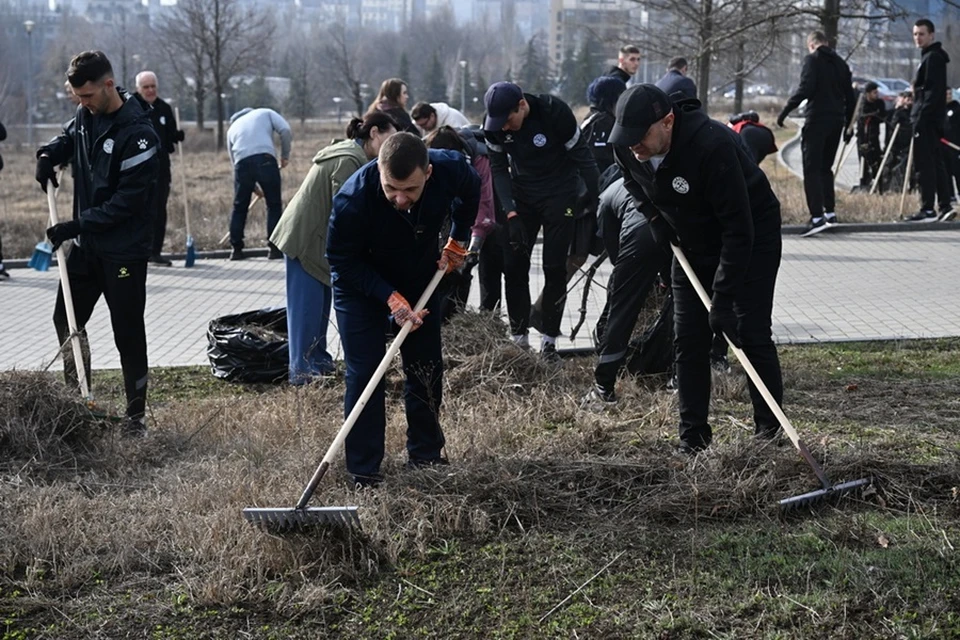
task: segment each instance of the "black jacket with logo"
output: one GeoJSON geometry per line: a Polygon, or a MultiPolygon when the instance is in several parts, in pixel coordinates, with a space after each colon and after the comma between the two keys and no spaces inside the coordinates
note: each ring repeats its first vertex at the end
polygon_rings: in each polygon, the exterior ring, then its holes
{"type": "Polygon", "coordinates": [[[785,117],[806,99],[806,122],[823,122],[842,121],[845,125],[851,121],[856,107],[857,97],[853,88],[851,72],[845,61],[832,49],[823,44],[804,58],[798,90],[789,98],[780,115],[785,117]]]}
{"type": "Polygon", "coordinates": [[[162,178],[165,178],[169,183],[170,177],[170,155],[175,152],[175,145],[179,140],[179,134],[175,117],[173,110],[167,102],[157,96],[149,112],[151,121],[157,134],[160,144],[157,155],[162,178]]]}
{"type": "Polygon", "coordinates": [[[149,106],[140,99],[117,88],[124,101],[107,130],[96,137],[96,120],[86,108],[78,107],[76,117],[64,127],[64,132],[39,149],[36,155],[48,154],[56,166],[71,163],[75,171],[73,217],[81,222],[80,244],[84,251],[115,262],[146,259],[149,255],[152,229],[151,204],[158,176],[158,154],[159,141],[149,116],[149,106]]]}
{"type": "Polygon", "coordinates": [[[857,124],[856,133],[859,145],[869,146],[873,148],[881,148],[880,141],[880,124],[887,120],[887,115],[885,106],[883,100],[879,98],[871,102],[865,99],[862,102],[860,114],[857,124]]]}
{"type": "Polygon", "coordinates": [[[960,101],[952,100],[945,105],[946,111],[944,126],[944,137],[955,144],[960,144],[960,101]]]}
{"type": "Polygon", "coordinates": [[[613,148],[607,141],[615,121],[614,114],[592,107],[589,113],[581,124],[581,131],[594,158],[599,172],[601,173],[614,163],[613,148]]]}
{"type": "Polygon", "coordinates": [[[915,126],[920,119],[936,125],[941,125],[945,114],[947,79],[946,67],[949,62],[949,57],[942,47],[940,42],[935,42],[922,50],[921,60],[913,84],[914,101],[911,113],[911,121],[915,126]]]}
{"type": "Polygon", "coordinates": [[[575,197],[578,185],[578,174],[586,188],[586,197],[593,203],[598,197],[597,184],[599,170],[571,110],[562,100],[548,94],[536,95],[524,93],[530,110],[519,131],[484,131],[497,196],[505,212],[517,211],[515,198],[530,204],[566,192],[575,197]]]}
{"type": "Polygon", "coordinates": [[[698,100],[684,100],[674,105],[676,117],[670,150],[656,171],[649,162],[639,162],[627,147],[615,146],[616,161],[624,169],[624,185],[634,198],[638,209],[649,219],[661,216],[674,230],[684,250],[695,256],[719,256],[720,263],[713,284],[714,291],[730,295],[735,294],[750,264],[753,248],[780,243],[780,205],[765,175],[753,161],[737,134],[729,127],[705,116],[698,100]]]}

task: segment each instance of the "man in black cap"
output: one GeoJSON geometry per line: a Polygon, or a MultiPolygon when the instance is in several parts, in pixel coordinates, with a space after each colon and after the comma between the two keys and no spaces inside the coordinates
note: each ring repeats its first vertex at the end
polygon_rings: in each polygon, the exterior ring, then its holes
{"type": "MultiPolygon", "coordinates": [[[[643,84],[628,89],[618,101],[610,142],[615,145],[615,158],[624,171],[624,183],[661,246],[669,251],[668,242],[680,245],[712,300],[709,315],[676,259],[672,266],[672,284],[674,296],[676,367],[679,395],[681,452],[694,453],[707,447],[713,438],[708,418],[711,379],[709,353],[714,332],[726,334],[736,345],[742,347],[777,402],[782,402],[782,381],[777,351],[772,339],[772,310],[774,290],[781,257],[780,205],[764,173],[758,168],[732,129],[707,117],[697,100],[687,99],[672,103],[665,93],[653,85],[643,84]]],[[[779,423],[751,382],[756,435],[771,439],[779,434],[779,423]]]]}
{"type": "Polygon", "coordinates": [[[877,83],[869,80],[864,86],[860,113],[857,122],[856,132],[858,153],[861,163],[860,181],[859,185],[861,190],[869,191],[882,159],[883,150],[880,140],[880,125],[886,121],[887,115],[883,99],[879,95],[879,89],[877,83]]]}
{"type": "Polygon", "coordinates": [[[567,255],[573,238],[578,197],[578,181],[582,180],[586,187],[586,201],[593,202],[597,199],[598,168],[570,108],[558,98],[547,94],[535,95],[525,93],[515,83],[497,82],[489,87],[484,98],[487,112],[484,127],[496,195],[506,213],[510,245],[505,255],[506,277],[516,278],[515,286],[508,287],[507,305],[513,341],[522,346],[528,346],[527,334],[530,310],[529,276],[530,254],[539,231],[543,227],[543,270],[544,274],[541,357],[550,362],[557,362],[556,340],[560,333],[560,322],[565,300],[567,255]]]}

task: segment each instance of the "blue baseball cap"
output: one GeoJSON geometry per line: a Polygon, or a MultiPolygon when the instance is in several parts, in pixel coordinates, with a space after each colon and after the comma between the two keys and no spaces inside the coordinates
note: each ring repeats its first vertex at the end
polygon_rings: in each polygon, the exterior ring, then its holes
{"type": "Polygon", "coordinates": [[[487,90],[484,97],[486,113],[484,124],[484,129],[488,131],[501,131],[511,113],[516,109],[523,97],[522,89],[518,85],[508,82],[498,82],[491,85],[487,90]]]}

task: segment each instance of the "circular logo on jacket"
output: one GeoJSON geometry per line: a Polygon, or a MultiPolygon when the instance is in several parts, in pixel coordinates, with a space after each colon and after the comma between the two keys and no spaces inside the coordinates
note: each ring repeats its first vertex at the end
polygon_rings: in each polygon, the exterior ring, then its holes
{"type": "Polygon", "coordinates": [[[161,125],[166,125],[166,120],[165,116],[160,116],[159,121],[161,125]]]}
{"type": "Polygon", "coordinates": [[[108,154],[112,153],[114,146],[114,140],[109,138],[104,141],[103,146],[103,151],[108,154]]]}
{"type": "Polygon", "coordinates": [[[545,135],[541,133],[539,133],[534,136],[533,141],[534,145],[538,147],[543,147],[547,143],[547,139],[545,135]]]}
{"type": "Polygon", "coordinates": [[[681,194],[685,194],[689,192],[689,184],[684,178],[677,176],[672,182],[672,186],[676,192],[681,194]]]}

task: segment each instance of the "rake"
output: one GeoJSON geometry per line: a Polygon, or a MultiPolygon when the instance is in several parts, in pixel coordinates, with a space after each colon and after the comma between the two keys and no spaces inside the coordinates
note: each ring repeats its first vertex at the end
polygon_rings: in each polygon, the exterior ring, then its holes
{"type": "MultiPolygon", "coordinates": [[[[190,217],[186,184],[186,173],[183,158],[183,143],[182,141],[177,144],[180,169],[181,185],[181,189],[183,201],[186,232],[186,244],[185,267],[189,268],[194,266],[196,259],[196,255],[195,242],[191,232],[190,217]]],[[[182,126],[180,116],[179,107],[175,107],[175,116],[176,122],[182,126]]]]}
{"type": "MultiPolygon", "coordinates": [[[[261,198],[261,194],[254,194],[254,196],[248,207],[248,214],[253,208],[261,198]]],[[[230,231],[227,232],[220,240],[219,244],[222,246],[226,244],[230,238],[230,231]]]]}
{"type": "MultiPolygon", "coordinates": [[[[813,456],[766,386],[742,349],[733,345],[729,337],[724,334],[728,344],[769,407],[779,421],[781,426],[802,457],[812,469],[822,485],[821,489],[780,500],[778,505],[786,511],[840,496],[870,484],[872,480],[867,478],[836,484],[832,483],[817,460],[813,456]]],[[[670,244],[674,254],[709,313],[711,305],[710,299],[682,250],[678,246],[670,244]]]]}
{"type": "MultiPolygon", "coordinates": [[[[326,524],[353,526],[360,527],[357,506],[334,507],[307,507],[308,503],[349,433],[413,326],[412,320],[408,320],[388,348],[385,355],[331,444],[317,469],[308,483],[295,507],[291,508],[244,508],[243,514],[247,521],[283,530],[326,524]]],[[[433,277],[413,309],[418,312],[424,308],[444,275],[446,269],[439,269],[433,277]]]]}

